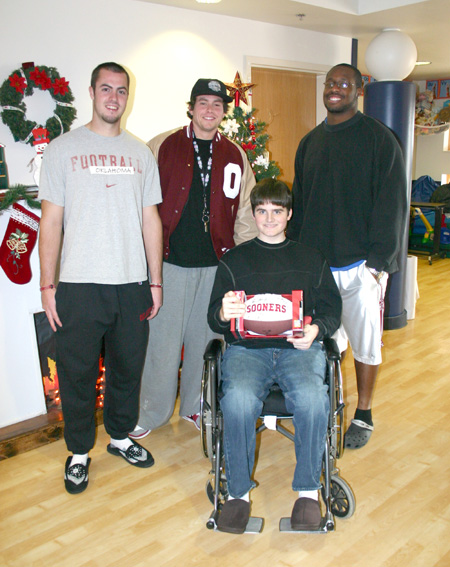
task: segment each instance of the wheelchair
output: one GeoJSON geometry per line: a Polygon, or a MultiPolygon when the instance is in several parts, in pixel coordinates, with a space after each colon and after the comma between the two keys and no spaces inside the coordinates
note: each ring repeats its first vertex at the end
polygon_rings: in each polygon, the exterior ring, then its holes
{"type": "MultiPolygon", "coordinates": [[[[355,498],[349,485],[339,475],[336,463],[343,453],[343,408],[342,376],[340,366],[340,353],[334,340],[326,338],[323,342],[326,354],[326,380],[328,387],[330,402],[330,411],[321,477],[321,494],[325,509],[318,532],[323,533],[335,530],[335,517],[348,518],[353,515],[355,508],[355,498]]],[[[222,340],[214,339],[209,342],[205,351],[201,390],[200,423],[201,446],[204,456],[210,460],[211,468],[206,486],[206,493],[214,508],[206,524],[206,528],[216,530],[220,510],[228,495],[226,474],[222,444],[223,434],[223,417],[218,400],[218,388],[221,371],[221,361],[224,345],[222,340]]],[[[263,410],[257,425],[257,434],[267,428],[274,429],[293,442],[293,433],[283,425],[283,421],[293,419],[286,409],[283,393],[276,383],[271,389],[264,403],[263,410]]],[[[263,527],[263,518],[250,517],[245,533],[259,533],[263,527]]],[[[295,531],[291,528],[290,517],[280,519],[279,530],[286,532],[295,531]]]]}

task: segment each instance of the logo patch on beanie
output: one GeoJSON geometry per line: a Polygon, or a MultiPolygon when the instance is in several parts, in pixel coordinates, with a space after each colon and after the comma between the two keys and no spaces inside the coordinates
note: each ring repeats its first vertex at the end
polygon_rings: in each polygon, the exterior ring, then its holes
{"type": "Polygon", "coordinates": [[[213,91],[218,92],[222,91],[221,90],[221,87],[219,83],[218,82],[213,80],[208,83],[208,88],[213,91]]]}

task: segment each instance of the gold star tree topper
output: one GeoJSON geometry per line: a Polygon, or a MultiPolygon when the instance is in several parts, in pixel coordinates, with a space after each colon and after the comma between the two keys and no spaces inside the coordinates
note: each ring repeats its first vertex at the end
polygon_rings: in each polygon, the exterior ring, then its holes
{"type": "Polygon", "coordinates": [[[233,97],[235,101],[235,106],[238,107],[241,99],[248,106],[248,101],[247,97],[246,92],[250,90],[256,84],[250,83],[242,83],[240,75],[238,71],[237,71],[235,76],[234,83],[225,83],[231,97],[233,97]]]}

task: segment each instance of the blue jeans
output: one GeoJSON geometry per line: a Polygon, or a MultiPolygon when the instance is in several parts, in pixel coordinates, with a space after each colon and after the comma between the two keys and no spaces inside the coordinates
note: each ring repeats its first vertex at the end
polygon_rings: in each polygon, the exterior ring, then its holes
{"type": "Polygon", "coordinates": [[[226,473],[230,495],[236,498],[240,498],[256,485],[251,479],[254,463],[256,443],[256,422],[262,411],[263,403],[273,383],[278,383],[285,396],[287,410],[293,414],[293,421],[295,428],[295,449],[297,462],[292,485],[294,491],[319,489],[323,455],[325,447],[329,410],[328,386],[324,383],[326,368],[326,358],[320,343],[314,342],[309,350],[265,348],[261,349],[248,349],[244,347],[231,345],[224,354],[220,390],[220,405],[224,418],[224,449],[226,473]]]}

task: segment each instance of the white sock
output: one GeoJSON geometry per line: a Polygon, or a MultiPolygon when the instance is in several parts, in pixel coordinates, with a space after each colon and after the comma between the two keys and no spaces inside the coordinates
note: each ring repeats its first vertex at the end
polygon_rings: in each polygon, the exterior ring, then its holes
{"type": "Polygon", "coordinates": [[[249,493],[251,492],[247,492],[247,493],[243,495],[243,496],[239,498],[235,498],[230,495],[228,496],[228,500],[241,499],[247,501],[245,502],[249,502],[249,493]]]}
{"type": "Polygon", "coordinates": [[[307,498],[318,501],[318,495],[319,497],[318,490],[312,490],[310,491],[299,491],[299,498],[307,498]]]}
{"type": "Polygon", "coordinates": [[[77,464],[81,464],[85,466],[86,466],[88,458],[88,453],[86,454],[73,454],[70,466],[77,464]]]}
{"type": "Polygon", "coordinates": [[[119,440],[111,438],[110,441],[113,446],[121,450],[122,451],[126,451],[133,443],[131,439],[127,437],[124,439],[119,440]]]}

